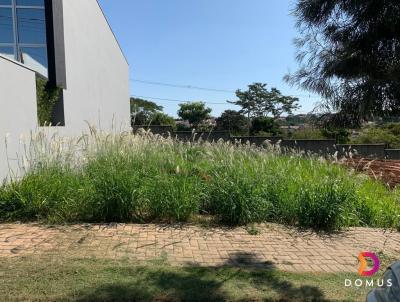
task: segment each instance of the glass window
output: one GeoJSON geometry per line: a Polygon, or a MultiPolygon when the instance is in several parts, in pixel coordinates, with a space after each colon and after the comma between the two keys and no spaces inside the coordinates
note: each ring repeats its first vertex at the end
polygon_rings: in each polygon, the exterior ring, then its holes
{"type": "Polygon", "coordinates": [[[44,0],[17,0],[17,6],[39,6],[44,7],[44,0]]]}
{"type": "Polygon", "coordinates": [[[29,67],[47,77],[48,75],[48,67],[45,12],[44,4],[44,0],[0,0],[0,54],[18,60],[29,67]],[[8,4],[10,7],[3,6],[8,4]]]}
{"type": "Polygon", "coordinates": [[[15,58],[14,47],[10,46],[11,47],[7,46],[0,46],[0,54],[6,57],[14,60],[15,58]]]}
{"type": "Polygon", "coordinates": [[[0,8],[0,43],[14,43],[13,24],[12,9],[10,8],[0,8]]]}
{"type": "Polygon", "coordinates": [[[46,47],[20,47],[20,56],[21,62],[38,72],[47,77],[48,75],[48,68],[47,51],[46,47]]]}
{"type": "Polygon", "coordinates": [[[45,13],[43,9],[24,9],[19,8],[17,11],[18,29],[18,33],[19,43],[28,44],[46,44],[46,34],[45,13]]]}

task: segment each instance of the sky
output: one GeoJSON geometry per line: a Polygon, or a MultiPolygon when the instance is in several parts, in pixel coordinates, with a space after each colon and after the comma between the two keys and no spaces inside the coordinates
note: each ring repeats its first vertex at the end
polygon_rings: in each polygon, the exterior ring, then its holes
{"type": "Polygon", "coordinates": [[[213,110],[212,115],[217,117],[226,109],[239,109],[225,101],[236,99],[234,92],[238,89],[246,89],[249,84],[256,82],[267,83],[269,87],[276,87],[285,95],[298,96],[302,107],[297,113],[306,113],[313,109],[319,100],[318,96],[289,86],[283,79],[284,75],[297,69],[293,39],[298,35],[295,25],[295,18],[289,13],[294,5],[294,0],[111,0],[99,0],[101,5],[130,65],[130,83],[131,95],[151,100],[163,106],[166,113],[175,116],[180,102],[193,101],[204,101],[213,110]],[[210,91],[149,84],[137,81],[143,81],[204,88],[209,88],[224,91],[210,91]]]}

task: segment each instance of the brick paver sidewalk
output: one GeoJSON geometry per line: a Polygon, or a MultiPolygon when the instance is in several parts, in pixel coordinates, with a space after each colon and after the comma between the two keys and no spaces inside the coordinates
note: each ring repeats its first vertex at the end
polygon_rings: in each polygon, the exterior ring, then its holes
{"type": "Polygon", "coordinates": [[[400,259],[400,233],[376,229],[354,228],[347,231],[328,235],[323,235],[310,232],[304,232],[274,224],[259,225],[259,235],[251,235],[243,228],[228,229],[220,228],[203,228],[191,225],[180,226],[146,225],[82,225],[49,227],[35,224],[2,224],[0,228],[0,257],[17,257],[31,255],[53,255],[59,257],[148,260],[164,257],[173,265],[183,265],[190,264],[204,266],[216,266],[225,265],[267,267],[273,265],[280,269],[290,271],[339,272],[357,272],[357,256],[362,251],[371,251],[395,259],[400,259]]]}

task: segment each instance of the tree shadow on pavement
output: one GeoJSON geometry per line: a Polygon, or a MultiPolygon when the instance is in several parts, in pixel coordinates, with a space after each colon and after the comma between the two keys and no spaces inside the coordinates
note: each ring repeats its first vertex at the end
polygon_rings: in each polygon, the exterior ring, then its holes
{"type": "Polygon", "coordinates": [[[68,301],[89,302],[109,302],[114,301],[123,302],[127,301],[180,302],[205,301],[209,302],[230,301],[315,301],[326,301],[323,293],[318,287],[308,286],[297,286],[286,280],[276,269],[272,263],[260,261],[254,253],[235,253],[225,263],[217,267],[201,267],[190,265],[177,269],[169,266],[152,268],[129,266],[118,270],[121,281],[113,280],[106,284],[102,284],[95,288],[86,289],[73,295],[68,301]],[[244,284],[251,285],[253,292],[257,291],[257,295],[253,297],[244,297],[240,287],[244,284]],[[227,291],[226,284],[232,290],[236,291],[233,297],[227,291]]]}

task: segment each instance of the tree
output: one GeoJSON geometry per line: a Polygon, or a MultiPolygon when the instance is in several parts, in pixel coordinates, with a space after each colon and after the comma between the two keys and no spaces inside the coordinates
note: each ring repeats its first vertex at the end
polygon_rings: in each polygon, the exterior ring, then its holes
{"type": "Polygon", "coordinates": [[[151,117],[155,114],[161,112],[163,109],[163,107],[156,104],[156,103],[138,98],[131,98],[130,100],[130,104],[132,121],[132,125],[148,125],[151,120],[151,117]]]}
{"type": "Polygon", "coordinates": [[[193,127],[197,127],[203,122],[207,119],[210,118],[210,114],[212,110],[212,109],[205,106],[205,103],[201,102],[187,102],[189,103],[179,104],[180,108],[178,111],[178,116],[184,120],[188,121],[193,127]]]}
{"type": "Polygon", "coordinates": [[[217,127],[216,125],[217,130],[230,131],[231,133],[235,133],[237,134],[245,132],[247,128],[247,120],[245,116],[239,112],[237,111],[231,110],[227,110],[222,113],[220,117],[216,119],[217,127]]]}
{"type": "Polygon", "coordinates": [[[150,125],[157,125],[166,126],[170,126],[174,128],[176,127],[176,124],[174,118],[162,112],[156,112],[152,114],[151,114],[149,118],[150,120],[150,125]]]}
{"type": "MultiPolygon", "coordinates": [[[[293,111],[300,108],[299,104],[298,106],[299,99],[295,97],[287,96],[282,95],[280,91],[276,88],[272,88],[270,94],[268,102],[272,104],[272,113],[275,119],[279,117],[283,114],[287,114],[289,115],[293,114],[293,111]]],[[[269,106],[266,107],[269,108],[269,106]]]]}
{"type": "Polygon", "coordinates": [[[131,98],[131,107],[132,125],[146,126],[153,125],[169,126],[176,127],[174,118],[162,112],[163,107],[156,104],[156,103],[138,98],[131,98]]]}
{"type": "Polygon", "coordinates": [[[353,124],[358,125],[364,120],[371,118],[375,115],[382,116],[400,114],[400,1],[393,0],[298,0],[294,13],[301,36],[294,42],[298,49],[297,54],[297,59],[300,65],[298,71],[285,77],[288,82],[301,88],[320,94],[325,100],[326,107],[339,114],[343,114],[345,118],[338,118],[337,121],[350,120],[353,124]]]}
{"type": "Polygon", "coordinates": [[[249,85],[247,91],[236,90],[236,94],[238,101],[229,102],[242,108],[239,112],[246,115],[248,119],[248,129],[250,133],[251,119],[257,117],[266,117],[272,114],[276,118],[285,113],[292,114],[294,110],[299,108],[298,103],[299,99],[294,97],[282,95],[279,89],[273,88],[269,91],[267,88],[267,84],[260,83],[256,83],[249,85]]]}
{"type": "Polygon", "coordinates": [[[148,111],[152,112],[161,111],[163,110],[163,107],[151,101],[146,100],[138,98],[131,98],[130,100],[131,108],[131,112],[136,112],[145,110],[148,111]]]}
{"type": "Polygon", "coordinates": [[[280,133],[280,131],[279,127],[273,118],[269,117],[257,117],[253,119],[250,133],[251,135],[264,134],[275,136],[280,133]]]}

